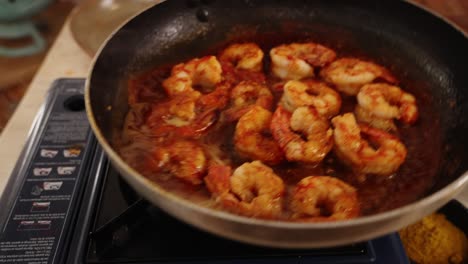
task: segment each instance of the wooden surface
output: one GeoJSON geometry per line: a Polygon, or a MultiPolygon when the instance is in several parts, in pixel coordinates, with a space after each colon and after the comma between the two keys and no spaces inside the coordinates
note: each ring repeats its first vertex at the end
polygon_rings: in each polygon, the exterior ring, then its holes
{"type": "MultiPolygon", "coordinates": [[[[37,25],[42,35],[47,43],[47,48],[42,52],[35,55],[16,58],[12,58],[0,57],[0,131],[1,131],[13,113],[18,103],[21,99],[29,84],[45,57],[49,48],[50,48],[61,29],[65,20],[72,9],[74,5],[70,3],[59,2],[55,2],[42,12],[32,19],[37,25]]],[[[0,44],[9,47],[24,46],[30,43],[32,39],[8,40],[0,40],[0,44]]]]}

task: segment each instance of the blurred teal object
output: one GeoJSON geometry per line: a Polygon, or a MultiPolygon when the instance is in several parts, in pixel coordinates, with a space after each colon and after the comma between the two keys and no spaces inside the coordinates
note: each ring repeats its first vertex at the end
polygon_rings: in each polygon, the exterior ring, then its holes
{"type": "Polygon", "coordinates": [[[32,21],[27,20],[32,16],[38,13],[50,4],[54,0],[0,0],[0,38],[5,39],[16,39],[20,38],[31,37],[33,42],[29,45],[21,47],[8,47],[0,46],[0,56],[11,57],[18,57],[32,55],[37,53],[43,51],[46,45],[44,40],[35,26],[32,21]]]}

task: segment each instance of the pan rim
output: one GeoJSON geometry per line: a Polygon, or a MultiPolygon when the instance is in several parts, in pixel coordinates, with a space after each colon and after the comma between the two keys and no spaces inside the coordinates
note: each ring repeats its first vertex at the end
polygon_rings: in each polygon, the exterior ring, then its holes
{"type": "MultiPolygon", "coordinates": [[[[129,166],[111,146],[102,133],[95,120],[91,103],[90,87],[94,69],[97,62],[102,51],[117,32],[133,19],[157,5],[162,4],[168,0],[165,0],[160,3],[150,6],[126,20],[110,34],[97,51],[93,59],[88,72],[85,84],[85,101],[86,113],[92,129],[101,147],[102,147],[114,166],[118,167],[132,176],[126,175],[126,173],[120,173],[132,187],[145,188],[159,195],[164,196],[179,206],[191,209],[215,218],[243,224],[285,229],[332,229],[338,227],[342,228],[359,226],[388,220],[400,215],[404,215],[417,209],[427,207],[435,202],[447,197],[454,197],[466,187],[468,186],[468,170],[463,173],[454,181],[437,191],[425,197],[404,206],[387,211],[371,215],[354,218],[341,221],[323,222],[296,222],[251,218],[222,211],[196,204],[165,190],[145,177],[129,166]]],[[[455,29],[468,39],[468,33],[455,23],[438,13],[410,0],[404,0],[403,2],[414,6],[438,18],[455,29]]],[[[153,202],[152,203],[159,207],[158,205],[153,202]]]]}
{"type": "Polygon", "coordinates": [[[193,203],[170,192],[165,190],[142,175],[127,164],[113,149],[103,135],[98,127],[93,115],[92,109],[90,105],[90,97],[89,88],[90,82],[87,78],[85,86],[85,103],[87,110],[88,119],[98,141],[114,165],[134,176],[128,176],[123,173],[122,175],[127,181],[131,181],[131,185],[135,184],[139,185],[138,188],[150,188],[152,192],[155,192],[160,195],[167,197],[180,206],[187,207],[195,211],[200,211],[213,217],[226,219],[235,222],[252,224],[273,227],[278,227],[292,229],[296,228],[303,229],[304,227],[311,228],[326,228],[356,226],[391,218],[428,205],[445,197],[454,196],[454,191],[461,191],[463,186],[468,185],[468,171],[464,172],[456,180],[434,193],[410,204],[384,212],[366,216],[361,216],[357,218],[340,221],[328,222],[316,222],[310,223],[282,221],[251,218],[221,211],[193,203]]]}

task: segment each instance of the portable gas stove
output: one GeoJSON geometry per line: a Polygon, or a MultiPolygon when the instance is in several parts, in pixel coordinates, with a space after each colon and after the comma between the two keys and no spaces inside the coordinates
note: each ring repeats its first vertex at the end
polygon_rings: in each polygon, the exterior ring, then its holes
{"type": "Polygon", "coordinates": [[[392,234],[373,240],[341,247],[309,250],[291,250],[257,247],[223,239],[193,228],[171,217],[138,196],[121,178],[109,163],[94,138],[86,117],[83,93],[84,79],[60,79],[53,84],[48,97],[34,124],[28,141],[17,164],[1,201],[2,210],[0,214],[0,263],[189,263],[393,263],[409,263],[397,234],[392,234]]]}

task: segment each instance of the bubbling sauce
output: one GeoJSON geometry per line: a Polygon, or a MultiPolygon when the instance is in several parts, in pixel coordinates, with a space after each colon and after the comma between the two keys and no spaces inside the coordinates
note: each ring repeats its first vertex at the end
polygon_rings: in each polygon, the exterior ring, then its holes
{"type": "MultiPolygon", "coordinates": [[[[440,138],[437,126],[438,121],[431,115],[431,96],[425,91],[400,80],[400,87],[416,97],[419,113],[419,119],[414,125],[408,125],[396,122],[398,129],[397,135],[407,148],[407,157],[397,172],[387,176],[375,175],[357,175],[347,166],[331,151],[320,164],[313,165],[296,162],[283,162],[277,165],[270,166],[279,177],[283,178],[286,188],[285,204],[290,198],[290,192],[299,181],[305,177],[313,175],[326,175],[338,178],[357,189],[361,211],[361,215],[370,215],[389,210],[414,202],[424,196],[432,186],[437,173],[440,152],[427,150],[440,149],[440,138]]],[[[172,176],[170,171],[165,171],[154,173],[145,166],[144,161],[160,144],[170,144],[171,130],[166,131],[164,136],[154,134],[145,124],[152,106],[167,102],[168,98],[162,86],[162,82],[170,76],[172,65],[156,67],[147,72],[135,76],[129,80],[129,102],[130,108],[120,141],[116,144],[122,157],[134,168],[146,177],[165,189],[195,203],[214,208],[222,209],[213,199],[204,185],[192,185],[172,176]]],[[[214,124],[201,136],[195,139],[209,155],[229,165],[234,169],[246,162],[252,161],[240,156],[235,150],[233,140],[235,128],[235,122],[227,122],[222,119],[222,111],[218,115],[214,124]]],[[[270,73],[270,59],[268,55],[271,45],[261,45],[265,55],[263,66],[267,84],[274,96],[274,105],[276,106],[281,96],[281,91],[272,88],[280,81],[270,73]]],[[[341,93],[342,103],[340,114],[354,111],[356,103],[355,96],[346,96],[341,93]]],[[[286,212],[281,220],[287,220],[290,213],[285,205],[286,212]]]]}

